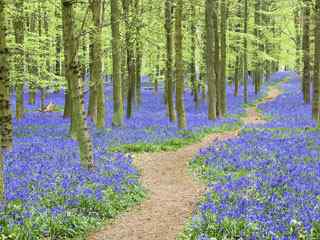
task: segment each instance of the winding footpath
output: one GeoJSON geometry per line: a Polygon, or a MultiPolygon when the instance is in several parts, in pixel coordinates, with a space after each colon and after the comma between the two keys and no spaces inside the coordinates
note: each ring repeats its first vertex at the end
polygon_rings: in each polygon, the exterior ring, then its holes
{"type": "MultiPolygon", "coordinates": [[[[134,155],[134,163],[141,172],[141,180],[143,185],[149,192],[149,198],[139,205],[115,219],[115,220],[102,229],[89,235],[88,240],[174,240],[180,232],[182,232],[185,225],[190,218],[199,200],[206,190],[206,186],[193,176],[188,169],[188,164],[201,148],[209,147],[214,141],[223,141],[228,139],[238,137],[240,129],[236,131],[221,133],[217,133],[209,135],[199,143],[187,146],[176,151],[169,152],[149,153],[134,155]]],[[[248,107],[246,116],[241,118],[245,125],[262,124],[265,122],[257,111],[255,107],[248,107]]],[[[282,93],[281,92],[277,86],[269,89],[268,93],[262,102],[271,101],[282,93]]]]}

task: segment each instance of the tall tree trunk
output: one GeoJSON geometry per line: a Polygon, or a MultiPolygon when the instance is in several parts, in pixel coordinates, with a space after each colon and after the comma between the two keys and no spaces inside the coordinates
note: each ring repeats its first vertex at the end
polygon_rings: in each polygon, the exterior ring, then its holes
{"type": "Polygon", "coordinates": [[[247,103],[248,101],[248,59],[247,46],[247,42],[248,24],[248,0],[245,0],[244,5],[245,3],[244,10],[244,53],[243,57],[244,81],[244,102],[247,103]]]}
{"type": "MultiPolygon", "coordinates": [[[[240,74],[243,72],[241,66],[242,66],[242,62],[241,60],[242,52],[238,49],[241,49],[241,39],[243,39],[239,36],[237,36],[235,47],[236,58],[234,76],[234,96],[238,96],[240,83],[243,78],[243,74],[240,74]]],[[[237,16],[239,19],[239,20],[235,27],[235,32],[239,34],[241,31],[241,21],[240,23],[241,16],[241,0],[238,0],[237,12],[237,16]]]]}
{"type": "Polygon", "coordinates": [[[142,43],[141,34],[142,24],[143,18],[142,20],[143,8],[143,0],[135,0],[135,10],[136,18],[137,16],[136,22],[140,23],[136,28],[136,88],[135,92],[136,98],[136,102],[138,106],[141,104],[141,78],[142,62],[143,54],[142,43]]]}
{"type": "Polygon", "coordinates": [[[112,124],[117,127],[122,126],[123,122],[123,102],[122,93],[121,70],[121,46],[120,25],[119,21],[120,17],[120,11],[119,0],[112,0],[111,5],[111,20],[112,26],[111,24],[112,30],[112,51],[113,69],[113,73],[112,77],[113,81],[113,113],[112,124]]]}
{"type": "Polygon", "coordinates": [[[219,27],[219,10],[218,12],[219,6],[219,1],[215,1],[214,3],[214,7],[215,9],[213,13],[213,18],[214,38],[214,65],[215,69],[216,93],[216,111],[217,117],[221,117],[221,91],[220,93],[221,87],[221,80],[220,71],[221,73],[220,66],[221,68],[220,59],[221,61],[220,54],[220,46],[219,27]]]}
{"type": "Polygon", "coordinates": [[[303,93],[304,101],[306,104],[310,103],[310,72],[311,68],[310,63],[311,58],[310,57],[310,20],[311,22],[310,16],[311,4],[312,4],[310,0],[304,0],[304,14],[303,35],[303,65],[304,63],[303,72],[303,93]]]}
{"type": "Polygon", "coordinates": [[[89,87],[89,99],[87,116],[90,117],[95,124],[97,123],[97,82],[96,74],[94,79],[93,75],[93,71],[94,67],[96,69],[94,66],[95,62],[94,53],[93,47],[94,48],[93,44],[94,40],[94,34],[93,31],[90,35],[89,55],[89,60],[90,58],[89,65],[90,78],[89,87]]]}
{"type": "Polygon", "coordinates": [[[196,17],[196,13],[195,2],[194,4],[192,0],[191,3],[191,50],[191,75],[192,93],[194,102],[196,107],[198,107],[199,103],[198,90],[199,87],[197,86],[199,85],[197,77],[196,64],[196,36],[197,32],[196,17]]]}
{"type": "Polygon", "coordinates": [[[181,129],[186,128],[187,124],[186,125],[186,120],[184,102],[184,76],[183,58],[182,43],[183,39],[182,26],[183,1],[184,0],[177,0],[176,4],[175,19],[175,54],[176,60],[175,64],[176,68],[176,108],[178,120],[178,127],[181,129]]]}
{"type": "MultiPolygon", "coordinates": [[[[9,52],[7,47],[6,34],[7,28],[5,12],[5,2],[0,0],[0,140],[1,138],[0,145],[0,153],[2,149],[12,149],[12,116],[10,108],[10,104],[9,81],[9,52]]],[[[0,169],[1,173],[4,172],[0,169]]],[[[1,180],[0,178],[0,186],[1,184],[1,180]]]]}
{"type": "MultiPolygon", "coordinates": [[[[38,78],[38,69],[36,57],[35,55],[28,53],[28,69],[30,78],[29,81],[29,98],[28,100],[30,105],[34,105],[36,102],[36,81],[38,78]]],[[[29,29],[30,33],[34,36],[36,31],[36,15],[33,11],[30,16],[30,24],[29,29]]]]}
{"type": "Polygon", "coordinates": [[[226,112],[227,108],[226,103],[226,74],[227,54],[227,30],[228,0],[222,0],[221,3],[221,28],[220,26],[221,32],[221,40],[220,38],[221,45],[220,52],[221,50],[220,73],[220,80],[221,78],[220,91],[221,111],[221,115],[224,116],[226,112]]]}
{"type": "Polygon", "coordinates": [[[206,59],[207,79],[208,83],[208,117],[211,121],[212,120],[216,119],[217,115],[216,104],[216,81],[214,55],[215,57],[214,40],[214,16],[213,14],[215,10],[215,0],[206,0],[206,50],[207,54],[206,59]]]}
{"type": "Polygon", "coordinates": [[[16,65],[15,64],[16,74],[16,119],[18,120],[23,118],[24,116],[24,89],[23,91],[24,85],[24,49],[23,51],[24,43],[24,0],[15,0],[15,8],[17,16],[15,17],[14,22],[15,41],[17,45],[17,52],[15,57],[15,61],[16,65]]]}
{"type": "Polygon", "coordinates": [[[259,27],[260,29],[261,21],[260,7],[261,2],[260,0],[256,0],[255,7],[255,27],[254,31],[256,39],[255,44],[255,50],[254,52],[255,64],[254,78],[255,92],[256,96],[260,90],[261,82],[261,73],[260,66],[261,64],[259,54],[260,56],[259,52],[260,48],[259,49],[260,41],[260,32],[259,27]]]}
{"type": "Polygon", "coordinates": [[[313,104],[312,108],[313,118],[320,123],[320,0],[316,0],[314,16],[315,16],[315,40],[316,38],[315,44],[314,65],[314,74],[313,93],[313,104]]]}
{"type": "Polygon", "coordinates": [[[168,108],[168,113],[170,121],[172,122],[176,121],[176,116],[174,107],[173,92],[173,18],[172,14],[173,10],[173,5],[171,0],[166,0],[165,5],[165,19],[166,41],[166,81],[167,85],[166,92],[166,100],[168,108]]]}
{"type": "Polygon", "coordinates": [[[92,50],[92,55],[93,59],[92,66],[92,81],[96,86],[96,92],[97,96],[96,101],[97,107],[96,105],[97,113],[97,124],[96,124],[98,128],[103,128],[105,125],[105,106],[104,83],[104,79],[102,75],[103,70],[102,59],[102,28],[104,11],[104,7],[103,0],[91,0],[90,5],[93,17],[93,20],[95,29],[93,37],[92,50]]]}
{"type": "Polygon", "coordinates": [[[62,0],[63,31],[64,47],[64,51],[66,52],[65,65],[66,66],[65,71],[66,75],[64,76],[70,81],[70,90],[72,101],[72,115],[71,117],[74,123],[75,127],[75,137],[79,143],[81,166],[88,168],[94,168],[93,157],[93,149],[91,140],[85,119],[84,103],[83,98],[83,78],[82,80],[80,65],[77,59],[78,51],[79,39],[76,39],[74,31],[75,27],[74,22],[75,20],[73,6],[74,3],[73,0],[62,0]]]}
{"type": "Polygon", "coordinates": [[[132,14],[132,1],[130,0],[123,0],[123,11],[126,29],[125,38],[125,42],[127,54],[127,64],[128,80],[127,103],[127,110],[126,115],[129,120],[132,116],[133,109],[135,97],[136,83],[136,66],[135,43],[134,36],[136,32],[134,28],[133,23],[136,18],[135,14],[132,14]]]}

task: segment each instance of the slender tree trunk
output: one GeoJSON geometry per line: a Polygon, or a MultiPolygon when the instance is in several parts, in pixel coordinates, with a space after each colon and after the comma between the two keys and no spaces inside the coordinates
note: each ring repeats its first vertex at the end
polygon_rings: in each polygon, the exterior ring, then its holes
{"type": "Polygon", "coordinates": [[[78,47],[79,39],[75,39],[74,26],[74,20],[75,22],[73,6],[74,2],[73,0],[61,0],[62,2],[63,29],[64,49],[66,53],[65,63],[66,79],[68,79],[70,83],[70,90],[72,101],[72,115],[71,117],[74,123],[75,127],[75,137],[79,143],[81,164],[83,167],[90,168],[94,168],[93,157],[93,153],[92,144],[88,129],[86,124],[85,117],[84,105],[83,96],[83,80],[81,75],[82,71],[80,68],[80,65],[77,59],[78,47]]]}
{"type": "MultiPolygon", "coordinates": [[[[7,47],[6,34],[7,28],[5,10],[5,2],[0,0],[0,140],[1,138],[0,145],[0,155],[1,153],[1,149],[12,149],[12,116],[10,108],[10,104],[9,81],[9,52],[7,47]]],[[[3,184],[0,177],[0,198],[1,196],[1,187],[3,184]]],[[[0,160],[0,168],[1,168],[1,158],[0,160]]],[[[0,169],[2,175],[3,169],[0,169]]]]}
{"type": "Polygon", "coordinates": [[[221,75],[220,77],[221,68],[220,59],[221,61],[220,54],[220,47],[219,26],[219,14],[218,16],[219,10],[218,12],[219,6],[219,1],[215,1],[214,3],[214,7],[215,9],[213,13],[213,18],[214,38],[214,65],[215,69],[216,93],[216,111],[217,117],[221,117],[221,91],[220,93],[221,87],[221,75]]]}
{"type": "Polygon", "coordinates": [[[208,117],[211,121],[212,120],[216,119],[217,115],[216,102],[216,81],[214,55],[215,57],[214,40],[214,16],[213,14],[215,10],[215,0],[206,0],[206,50],[207,54],[206,59],[207,79],[208,83],[208,117]]]}
{"type": "Polygon", "coordinates": [[[223,116],[225,115],[227,110],[226,95],[226,74],[227,54],[227,24],[228,0],[222,0],[221,3],[221,38],[220,43],[221,41],[221,47],[220,49],[221,53],[220,72],[221,86],[220,84],[221,104],[221,115],[223,116]]]}
{"type": "Polygon", "coordinates": [[[173,8],[172,1],[170,0],[166,0],[165,5],[165,19],[166,41],[166,77],[167,87],[166,100],[168,108],[168,113],[170,121],[172,122],[176,121],[176,116],[174,107],[173,92],[173,15],[172,17],[173,8]]]}
{"type": "Polygon", "coordinates": [[[97,122],[96,124],[98,128],[103,128],[105,125],[105,106],[104,83],[104,79],[102,75],[103,70],[102,59],[102,29],[104,9],[103,0],[91,0],[90,5],[92,12],[95,31],[93,36],[92,51],[93,62],[92,63],[92,81],[96,86],[96,96],[97,122]]]}
{"type": "Polygon", "coordinates": [[[136,98],[136,102],[138,106],[141,104],[141,76],[142,60],[143,56],[142,41],[141,37],[142,21],[143,21],[142,17],[143,11],[143,0],[135,0],[135,8],[136,12],[135,13],[137,18],[136,22],[140,23],[136,28],[136,88],[135,92],[136,98]]]}
{"type": "Polygon", "coordinates": [[[120,17],[120,13],[119,0],[112,0],[111,5],[112,39],[112,49],[113,71],[113,76],[112,74],[113,82],[113,101],[114,99],[112,124],[117,127],[122,126],[123,122],[123,102],[122,93],[121,70],[121,46],[120,25],[119,21],[120,17]]]}
{"type": "Polygon", "coordinates": [[[248,0],[245,0],[244,13],[244,35],[245,33],[244,40],[244,53],[243,57],[244,77],[244,102],[247,103],[248,101],[248,62],[247,44],[247,38],[246,34],[248,33],[248,0]]]}
{"type": "MultiPolygon", "coordinates": [[[[38,74],[37,61],[35,55],[28,53],[28,69],[30,78],[29,81],[29,103],[30,105],[34,105],[36,102],[36,81],[38,78],[38,74]]],[[[30,25],[29,30],[32,35],[34,35],[36,31],[36,17],[35,13],[31,13],[30,18],[30,25]]]]}
{"type": "Polygon", "coordinates": [[[195,5],[192,0],[191,3],[191,74],[192,92],[193,98],[196,108],[197,108],[199,104],[198,89],[198,85],[199,85],[197,77],[196,66],[196,36],[197,32],[196,17],[196,12],[195,5]]]}
{"type": "Polygon", "coordinates": [[[178,126],[181,130],[182,129],[187,127],[186,120],[184,102],[184,73],[182,49],[183,34],[182,31],[182,22],[183,4],[183,0],[177,0],[176,6],[175,17],[175,50],[176,64],[175,62],[176,70],[176,109],[178,120],[178,126]]]}
{"type": "Polygon", "coordinates": [[[24,39],[24,0],[15,0],[15,7],[17,16],[15,17],[14,22],[15,41],[17,45],[16,62],[16,67],[15,65],[16,73],[16,119],[18,120],[23,118],[24,116],[24,95],[23,97],[24,92],[23,87],[24,89],[24,49],[23,51],[24,39]]]}
{"type": "Polygon", "coordinates": [[[313,104],[312,108],[313,118],[320,123],[320,0],[316,0],[314,16],[315,16],[315,40],[316,38],[315,44],[314,65],[314,74],[313,93],[313,104]]]}
{"type": "Polygon", "coordinates": [[[310,54],[310,20],[311,22],[310,15],[311,1],[309,0],[304,0],[304,14],[303,35],[303,61],[304,65],[303,70],[303,91],[304,101],[306,104],[310,103],[310,68],[311,70],[310,63],[310,59],[311,61],[310,54]]]}
{"type": "Polygon", "coordinates": [[[90,74],[89,93],[89,99],[87,116],[90,117],[95,124],[97,123],[97,76],[96,73],[94,78],[93,74],[93,70],[94,68],[96,69],[98,68],[94,67],[95,62],[94,49],[93,42],[94,44],[94,33],[91,33],[90,36],[90,40],[91,42],[89,46],[89,54],[90,62],[89,60],[90,74]]]}
{"type": "Polygon", "coordinates": [[[260,66],[261,64],[259,54],[260,47],[259,49],[260,41],[260,30],[259,30],[261,22],[260,19],[261,19],[260,8],[261,4],[260,0],[256,0],[255,7],[255,27],[254,31],[256,39],[255,44],[254,59],[255,57],[255,67],[254,76],[255,94],[257,95],[259,93],[261,84],[261,73],[260,66]]]}
{"type": "MultiPolygon", "coordinates": [[[[238,96],[240,83],[243,78],[241,67],[242,66],[241,63],[242,63],[241,58],[242,53],[239,49],[241,48],[241,40],[240,36],[238,36],[236,42],[236,47],[235,51],[236,55],[235,69],[234,82],[234,96],[238,96]]],[[[241,0],[238,0],[237,15],[237,16],[240,20],[241,16],[241,0]]],[[[241,25],[240,21],[236,24],[235,31],[236,33],[240,33],[241,31],[241,25]]]]}
{"type": "Polygon", "coordinates": [[[133,21],[134,21],[136,17],[132,13],[132,2],[129,0],[123,0],[123,11],[126,28],[125,38],[125,42],[127,54],[127,64],[128,80],[127,103],[127,110],[126,115],[129,120],[132,116],[133,109],[135,97],[136,83],[136,64],[135,43],[134,36],[136,32],[133,26],[133,21]]]}

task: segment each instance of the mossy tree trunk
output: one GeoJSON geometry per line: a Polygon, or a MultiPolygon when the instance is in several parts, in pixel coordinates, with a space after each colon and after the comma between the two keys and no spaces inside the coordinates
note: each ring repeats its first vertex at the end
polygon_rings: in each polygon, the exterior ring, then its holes
{"type": "Polygon", "coordinates": [[[8,62],[9,53],[6,40],[7,25],[5,11],[5,0],[0,0],[0,147],[0,202],[5,200],[5,195],[4,172],[4,164],[2,152],[2,149],[8,149],[12,147],[12,118],[10,108],[9,83],[9,60],[8,62]]]}
{"type": "Polygon", "coordinates": [[[197,109],[199,103],[199,99],[198,95],[199,91],[199,83],[197,78],[196,63],[196,50],[197,50],[196,46],[197,42],[196,39],[197,29],[197,25],[196,10],[194,1],[191,1],[191,21],[190,19],[191,25],[190,33],[191,39],[191,78],[192,90],[193,100],[197,109]]]}
{"type": "Polygon", "coordinates": [[[243,39],[244,43],[243,50],[244,48],[243,59],[244,78],[244,89],[243,87],[244,95],[244,103],[247,103],[248,101],[248,55],[247,51],[248,45],[247,37],[248,29],[248,0],[244,0],[244,41],[243,39]]]}
{"type": "Polygon", "coordinates": [[[92,84],[94,84],[96,88],[96,109],[97,114],[96,118],[96,126],[99,128],[103,128],[105,125],[105,106],[104,83],[104,78],[102,75],[103,71],[102,58],[103,49],[102,51],[102,29],[104,10],[104,5],[103,0],[91,0],[90,5],[93,17],[93,21],[95,29],[93,34],[91,67],[92,67],[92,84]]]}
{"type": "Polygon", "coordinates": [[[215,0],[206,0],[206,53],[207,51],[206,60],[207,77],[208,87],[208,118],[211,120],[215,120],[217,116],[216,101],[216,83],[215,64],[214,59],[215,61],[214,37],[215,33],[214,26],[214,16],[213,14],[215,10],[215,0]]]}
{"type": "Polygon", "coordinates": [[[313,93],[313,104],[312,108],[313,118],[320,123],[320,71],[320,0],[316,0],[314,13],[315,19],[315,39],[316,39],[315,43],[314,64],[314,74],[313,93]]]}
{"type": "Polygon", "coordinates": [[[228,1],[230,0],[221,0],[221,24],[220,22],[221,28],[220,26],[221,32],[220,40],[221,44],[220,53],[221,57],[220,66],[220,78],[221,82],[220,87],[220,98],[221,116],[224,116],[226,112],[227,108],[226,103],[226,75],[227,55],[227,29],[228,5],[228,1]]]}
{"type": "Polygon", "coordinates": [[[173,92],[173,38],[173,4],[171,0],[166,0],[165,5],[165,19],[166,41],[166,74],[166,100],[168,112],[168,115],[171,122],[177,121],[176,120],[176,115],[174,107],[173,92]]]}
{"type": "Polygon", "coordinates": [[[176,60],[175,58],[176,76],[176,109],[178,120],[178,126],[181,130],[182,129],[187,127],[186,120],[184,102],[184,75],[183,56],[182,41],[183,43],[182,23],[183,5],[184,7],[183,0],[177,0],[176,4],[175,17],[175,54],[176,60]]]}
{"type": "Polygon", "coordinates": [[[24,62],[25,64],[24,57],[24,32],[25,28],[24,15],[24,0],[15,0],[14,2],[15,6],[16,16],[13,22],[14,28],[15,41],[17,46],[15,58],[16,82],[16,119],[18,120],[23,118],[24,116],[24,89],[23,91],[24,85],[24,62]]]}
{"type": "Polygon", "coordinates": [[[112,26],[111,24],[112,30],[112,49],[113,71],[112,77],[113,81],[113,113],[112,124],[118,127],[122,126],[123,122],[123,99],[122,92],[121,69],[121,42],[120,29],[120,25],[119,21],[121,12],[120,11],[120,6],[119,0],[111,0],[111,18],[112,26]]]}
{"type": "Polygon", "coordinates": [[[91,140],[85,119],[85,113],[83,95],[83,85],[82,70],[78,61],[78,44],[79,39],[76,39],[74,31],[75,27],[74,23],[75,19],[73,6],[74,2],[73,0],[61,0],[62,2],[63,29],[64,49],[66,53],[67,58],[65,58],[65,67],[66,77],[70,84],[70,94],[72,101],[72,114],[71,116],[74,127],[72,134],[74,134],[75,139],[79,142],[80,154],[81,165],[84,167],[89,169],[94,167],[93,158],[93,149],[91,140]]]}
{"type": "Polygon", "coordinates": [[[261,65],[259,53],[260,47],[260,36],[261,14],[260,15],[261,7],[261,2],[260,0],[256,0],[255,5],[255,18],[254,16],[255,24],[254,32],[256,39],[255,43],[254,56],[254,61],[255,66],[254,73],[254,80],[255,92],[256,96],[260,91],[261,83],[261,65]]]}
{"type": "Polygon", "coordinates": [[[303,34],[303,93],[304,101],[306,104],[310,103],[310,80],[311,82],[310,75],[311,66],[310,61],[311,61],[310,54],[310,26],[311,18],[310,14],[311,10],[311,6],[312,2],[309,0],[304,0],[304,13],[303,34]]]}

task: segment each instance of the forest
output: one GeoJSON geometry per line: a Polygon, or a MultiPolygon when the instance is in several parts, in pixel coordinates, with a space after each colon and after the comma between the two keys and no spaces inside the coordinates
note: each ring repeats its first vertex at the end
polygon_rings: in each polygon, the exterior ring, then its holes
{"type": "Polygon", "coordinates": [[[242,240],[320,240],[320,0],[40,0],[0,0],[0,240],[242,240]]]}

